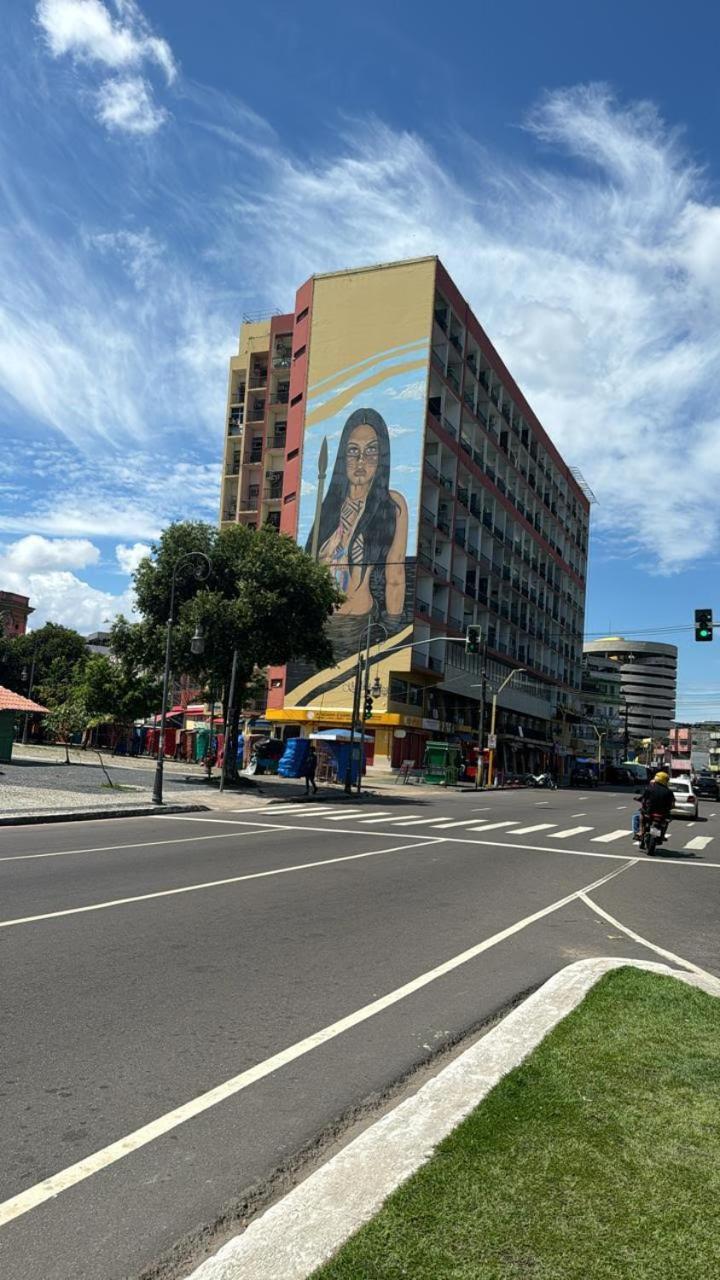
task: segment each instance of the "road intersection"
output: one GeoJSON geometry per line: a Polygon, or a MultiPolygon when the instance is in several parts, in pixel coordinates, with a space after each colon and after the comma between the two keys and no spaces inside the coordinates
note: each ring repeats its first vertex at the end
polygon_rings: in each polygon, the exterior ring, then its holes
{"type": "Polygon", "coordinates": [[[648,860],[630,841],[631,794],[530,792],[451,795],[401,791],[350,802],[337,797],[222,812],[0,831],[0,945],[6,982],[2,1085],[3,1166],[0,1187],[0,1272],[10,1280],[69,1280],[186,1275],[211,1241],[245,1218],[248,1206],[268,1200],[305,1158],[397,1090],[397,1085],[482,1026],[569,961],[598,954],[669,960],[696,971],[719,974],[720,814],[706,801],[698,824],[677,821],[660,856],[648,860]]]}

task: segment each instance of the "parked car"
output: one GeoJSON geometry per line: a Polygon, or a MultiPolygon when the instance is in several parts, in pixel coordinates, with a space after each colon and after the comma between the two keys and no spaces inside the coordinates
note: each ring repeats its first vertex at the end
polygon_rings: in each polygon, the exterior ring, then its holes
{"type": "Polygon", "coordinates": [[[606,769],[606,782],[625,785],[636,785],[638,780],[632,771],[625,767],[614,765],[608,765],[606,769]]]}
{"type": "Polygon", "coordinates": [[[718,784],[718,780],[711,774],[700,774],[694,781],[693,788],[696,795],[701,798],[708,798],[717,801],[720,797],[720,788],[718,784]]]}
{"type": "Polygon", "coordinates": [[[698,818],[698,801],[690,779],[675,778],[670,781],[670,788],[673,793],[675,802],[672,810],[672,814],[698,818]]]}
{"type": "Polygon", "coordinates": [[[596,774],[590,769],[585,766],[576,766],[572,771],[570,781],[570,785],[574,787],[585,788],[595,788],[598,784],[598,780],[596,774]]]}

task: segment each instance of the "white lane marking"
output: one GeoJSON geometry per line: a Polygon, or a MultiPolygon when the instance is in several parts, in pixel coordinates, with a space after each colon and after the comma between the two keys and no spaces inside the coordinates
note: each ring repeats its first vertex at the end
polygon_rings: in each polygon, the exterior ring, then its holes
{"type": "Polygon", "coordinates": [[[400,826],[413,826],[433,824],[444,821],[443,817],[436,817],[432,818],[424,817],[404,817],[386,819],[385,821],[393,823],[400,826]]]}
{"type": "Polygon", "coordinates": [[[367,811],[360,809],[354,809],[346,813],[335,815],[328,817],[328,821],[340,821],[347,817],[351,819],[362,813],[363,815],[361,820],[366,821],[376,819],[381,815],[387,814],[390,811],[381,811],[375,810],[367,811]]]}
{"type": "MultiPolygon", "coordinates": [[[[500,842],[496,839],[487,841],[477,838],[466,838],[460,835],[443,836],[432,833],[424,834],[425,842],[467,844],[514,850],[547,853],[563,856],[574,856],[622,860],[629,856],[605,852],[511,843],[504,840],[500,842]]],[[[675,859],[664,856],[659,859],[641,859],[641,865],[660,867],[670,865],[708,869],[720,869],[720,862],[696,861],[679,857],[675,859]]],[[[273,830],[293,832],[327,834],[329,829],[326,825],[321,827],[279,825],[262,827],[255,822],[238,820],[236,825],[254,826],[256,830],[273,830]]],[[[195,819],[169,814],[163,817],[163,821],[183,820],[188,821],[204,821],[200,818],[195,819]]],[[[361,835],[356,827],[338,829],[338,834],[361,835]]],[[[491,823],[468,830],[484,831],[490,829],[491,823]]],[[[411,840],[415,834],[411,832],[404,838],[411,840]]],[[[500,836],[517,833],[501,831],[500,836]]],[[[369,834],[382,837],[383,832],[369,834]]],[[[399,830],[392,833],[403,836],[399,830]]]]}
{"type": "Polygon", "coordinates": [[[625,865],[524,918],[381,997],[176,1108],[96,1152],[0,1204],[0,1226],[5,1225],[43,1203],[192,1119],[352,1028],[360,1024],[477,957],[508,938],[604,884],[634,864],[626,860],[625,865]]]}
{"type": "Polygon", "coordinates": [[[623,805],[621,806],[617,806],[618,811],[622,811],[627,809],[628,807],[627,805],[623,805]]]}
{"type": "Polygon", "coordinates": [[[530,826],[519,828],[512,832],[513,835],[530,833],[541,830],[546,830],[558,824],[554,823],[538,823],[530,826]]]}
{"type": "MultiPolygon", "coordinates": [[[[108,846],[18,855],[11,855],[0,858],[0,862],[71,856],[76,854],[95,853],[102,853],[127,849],[146,848],[187,843],[195,844],[204,841],[226,839],[231,838],[238,833],[231,832],[202,836],[191,836],[153,841],[146,841],[108,846]]],[[[253,824],[257,829],[245,834],[261,834],[263,830],[270,832],[277,828],[253,824]]],[[[276,830],[284,830],[287,828],[279,827],[276,830]]]]}
{"type": "Polygon", "coordinates": [[[518,820],[508,820],[492,823],[484,823],[484,824],[471,827],[470,830],[484,832],[497,828],[516,826],[518,820]]]}
{"type": "Polygon", "coordinates": [[[583,816],[587,816],[586,812],[579,812],[581,813],[577,813],[570,815],[573,818],[575,818],[583,816]]]}
{"type": "Polygon", "coordinates": [[[592,830],[593,826],[578,826],[576,827],[557,832],[553,832],[549,838],[560,839],[566,839],[579,834],[592,830]]]}
{"type": "Polygon", "coordinates": [[[318,868],[423,846],[427,843],[435,843],[430,835],[416,843],[331,858],[232,877],[112,900],[66,909],[0,921],[0,928],[5,928],[91,912],[223,886],[278,875],[318,868]]]}
{"type": "Polygon", "coordinates": [[[706,837],[702,836],[698,836],[690,840],[684,847],[686,849],[693,849],[702,850],[715,838],[711,836],[706,837]]]}
{"type": "Polygon", "coordinates": [[[589,798],[587,795],[581,795],[577,797],[580,802],[581,802],[589,798]]]}
{"type": "Polygon", "coordinates": [[[624,837],[627,838],[631,837],[631,833],[628,828],[623,828],[592,838],[592,842],[609,843],[624,837]]]}
{"type": "Polygon", "coordinates": [[[536,802],[536,807],[549,807],[549,802],[545,801],[543,802],[536,802]]]}
{"type": "Polygon", "coordinates": [[[717,976],[670,951],[648,940],[615,918],[596,903],[588,896],[591,890],[582,890],[577,896],[594,911],[635,941],[667,959],[699,975],[717,981],[717,976]]]}
{"type": "Polygon", "coordinates": [[[447,821],[443,820],[437,822],[437,829],[439,830],[448,828],[452,828],[464,826],[470,826],[478,821],[475,817],[473,819],[457,821],[447,821]]]}
{"type": "MultiPolygon", "coordinates": [[[[473,812],[488,811],[492,806],[479,806],[477,807],[473,807],[472,810],[473,812]]],[[[710,815],[713,816],[715,815],[710,815]]]]}

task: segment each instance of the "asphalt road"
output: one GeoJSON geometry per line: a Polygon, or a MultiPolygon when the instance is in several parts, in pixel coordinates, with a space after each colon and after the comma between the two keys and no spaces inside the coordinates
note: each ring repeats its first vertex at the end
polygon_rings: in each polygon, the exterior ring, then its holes
{"type": "Polygon", "coordinates": [[[0,830],[0,964],[3,977],[0,1023],[0,1271],[4,1280],[107,1280],[154,1275],[185,1276],[252,1194],[307,1148],[379,1099],[398,1081],[572,960],[597,955],[675,959],[720,975],[720,805],[703,801],[699,823],[673,822],[668,846],[653,860],[639,854],[629,838],[632,794],[533,791],[434,795],[409,787],[347,805],[336,796],[257,810],[0,830]]]}

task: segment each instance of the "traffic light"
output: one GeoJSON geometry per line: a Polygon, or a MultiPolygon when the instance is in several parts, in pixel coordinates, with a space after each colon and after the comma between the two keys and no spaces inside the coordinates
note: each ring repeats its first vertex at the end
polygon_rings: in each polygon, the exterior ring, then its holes
{"type": "Polygon", "coordinates": [[[373,698],[369,692],[365,694],[364,711],[364,718],[368,719],[372,716],[373,698]]]}
{"type": "Polygon", "coordinates": [[[480,627],[472,625],[467,627],[465,649],[466,654],[480,654],[482,632],[480,627]]]}
{"type": "Polygon", "coordinates": [[[695,609],[695,640],[704,642],[713,641],[713,617],[711,609],[695,609]]]}

